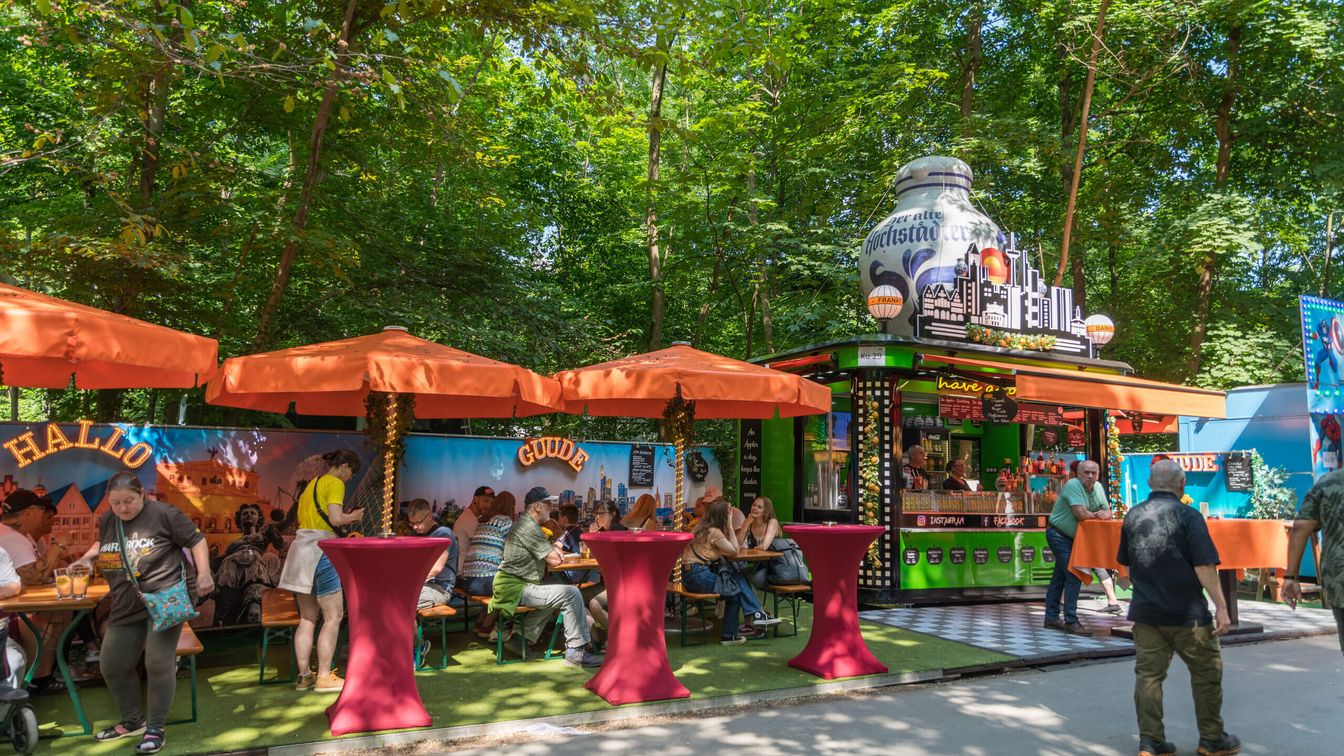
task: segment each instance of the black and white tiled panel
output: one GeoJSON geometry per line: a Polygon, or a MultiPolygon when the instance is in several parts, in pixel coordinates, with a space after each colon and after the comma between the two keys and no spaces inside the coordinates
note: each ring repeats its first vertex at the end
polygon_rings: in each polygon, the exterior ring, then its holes
{"type": "MultiPolygon", "coordinates": [[[[1093,637],[1081,636],[1044,628],[1044,610],[1041,604],[1004,603],[967,606],[942,606],[865,611],[860,613],[860,618],[931,635],[1026,659],[1047,658],[1073,654],[1132,648],[1130,641],[1111,637],[1108,632],[1108,623],[1097,623],[1092,616],[1082,617],[1082,621],[1098,634],[1093,637]]],[[[1086,602],[1080,602],[1080,610],[1086,607],[1086,602]]]]}

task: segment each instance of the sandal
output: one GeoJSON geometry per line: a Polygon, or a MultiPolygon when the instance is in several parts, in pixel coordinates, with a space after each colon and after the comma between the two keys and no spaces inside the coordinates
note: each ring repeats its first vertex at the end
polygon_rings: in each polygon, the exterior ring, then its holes
{"type": "Polygon", "coordinates": [[[151,754],[156,753],[164,747],[165,743],[165,734],[163,729],[155,727],[147,727],[141,741],[136,747],[136,752],[140,754],[151,754]]]}
{"type": "Polygon", "coordinates": [[[116,725],[98,732],[94,735],[95,740],[104,742],[137,735],[145,731],[146,727],[144,722],[138,723],[121,722],[116,725]]]}

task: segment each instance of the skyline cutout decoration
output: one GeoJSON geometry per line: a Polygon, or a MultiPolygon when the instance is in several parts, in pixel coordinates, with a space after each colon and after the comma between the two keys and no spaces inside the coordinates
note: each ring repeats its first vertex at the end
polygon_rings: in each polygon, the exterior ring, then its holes
{"type": "Polygon", "coordinates": [[[966,326],[974,325],[1008,333],[1055,337],[1055,346],[1045,351],[1095,358],[1096,350],[1087,334],[1085,321],[1070,288],[1051,286],[1031,263],[1028,256],[1015,248],[1014,235],[1010,235],[1003,250],[992,247],[979,248],[972,242],[954,269],[952,280],[930,283],[919,292],[915,317],[915,338],[971,343],[966,326]]]}

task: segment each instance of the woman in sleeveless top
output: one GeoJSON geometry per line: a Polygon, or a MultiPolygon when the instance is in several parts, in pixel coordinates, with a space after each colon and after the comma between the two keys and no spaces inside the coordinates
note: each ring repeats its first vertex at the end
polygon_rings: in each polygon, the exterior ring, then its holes
{"type": "Polygon", "coordinates": [[[728,504],[722,499],[717,499],[708,505],[705,515],[693,530],[694,537],[683,553],[686,569],[683,575],[683,584],[688,590],[698,593],[717,593],[725,604],[720,641],[722,645],[738,645],[746,641],[738,624],[739,608],[749,622],[753,637],[764,637],[763,628],[781,622],[763,610],[750,583],[742,573],[728,564],[719,561],[722,556],[735,556],[740,549],[735,532],[729,527],[728,504]]]}
{"type": "MultiPolygon", "coordinates": [[[[738,542],[748,549],[769,549],[774,540],[781,535],[780,525],[775,516],[773,504],[769,498],[759,495],[753,502],[750,511],[737,533],[738,542]]],[[[759,590],[765,587],[767,570],[764,563],[757,563],[749,579],[753,586],[759,590]]]]}

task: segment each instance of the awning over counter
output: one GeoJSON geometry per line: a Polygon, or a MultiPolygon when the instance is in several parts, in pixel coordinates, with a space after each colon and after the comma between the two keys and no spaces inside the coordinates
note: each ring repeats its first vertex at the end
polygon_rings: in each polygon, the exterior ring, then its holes
{"type": "Polygon", "coordinates": [[[1017,400],[1051,403],[1071,406],[1122,410],[1160,415],[1173,415],[1212,418],[1226,418],[1226,401],[1224,392],[1184,386],[1113,374],[1052,368],[930,354],[919,354],[920,364],[937,364],[1010,374],[1015,378],[1017,400]]]}

